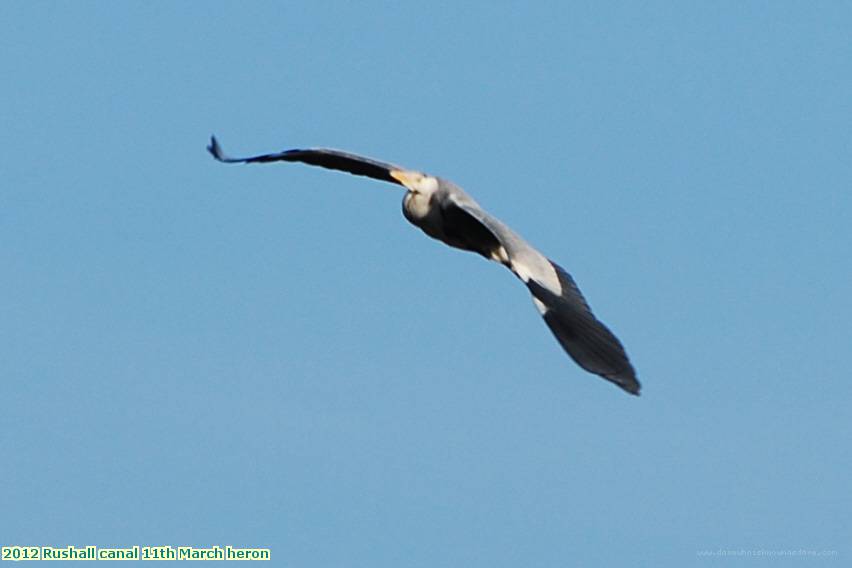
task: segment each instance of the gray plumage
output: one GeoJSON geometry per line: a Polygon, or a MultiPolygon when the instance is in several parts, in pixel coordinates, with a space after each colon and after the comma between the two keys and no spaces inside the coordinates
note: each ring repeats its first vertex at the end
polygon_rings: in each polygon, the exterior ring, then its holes
{"type": "Polygon", "coordinates": [[[581,367],[612,382],[631,394],[639,395],[640,386],[635,372],[621,343],[609,329],[596,318],[571,276],[561,267],[544,256],[503,223],[486,212],[466,193],[452,182],[376,160],[336,150],[324,149],[291,150],[247,158],[230,158],[225,155],[214,137],[207,149],[217,160],[228,163],[263,163],[277,161],[298,162],[351,173],[402,185],[407,191],[403,199],[403,213],[406,219],[432,237],[453,247],[475,252],[510,269],[529,289],[534,303],[562,347],[581,367]]]}

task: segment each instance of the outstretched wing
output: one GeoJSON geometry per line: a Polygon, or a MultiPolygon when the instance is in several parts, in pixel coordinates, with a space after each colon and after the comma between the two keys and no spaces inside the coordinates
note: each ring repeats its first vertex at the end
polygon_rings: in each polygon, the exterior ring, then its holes
{"type": "Polygon", "coordinates": [[[233,158],[225,155],[214,135],[207,148],[214,158],[221,162],[228,163],[262,163],[279,161],[292,162],[299,162],[329,169],[342,171],[357,175],[402,185],[398,180],[390,176],[390,171],[404,169],[392,164],[345,152],[331,149],[297,149],[245,158],[233,158]]]}
{"type": "MultiPolygon", "coordinates": [[[[505,252],[493,255],[495,261],[504,263],[526,284],[540,313],[562,347],[583,369],[607,379],[631,394],[638,395],[641,387],[634,370],[620,341],[604,324],[597,319],[571,276],[562,268],[545,257],[502,222],[488,214],[474,201],[461,191],[450,194],[447,207],[460,209],[469,217],[478,221],[503,248],[505,252]]],[[[477,239],[493,247],[489,239],[477,239]]]]}
{"type": "Polygon", "coordinates": [[[559,266],[551,262],[558,276],[562,287],[561,294],[556,295],[533,279],[526,284],[537,301],[537,305],[545,321],[563,348],[581,367],[614,383],[631,394],[638,395],[641,387],[634,370],[620,341],[602,322],[595,317],[571,276],[559,266]]]}

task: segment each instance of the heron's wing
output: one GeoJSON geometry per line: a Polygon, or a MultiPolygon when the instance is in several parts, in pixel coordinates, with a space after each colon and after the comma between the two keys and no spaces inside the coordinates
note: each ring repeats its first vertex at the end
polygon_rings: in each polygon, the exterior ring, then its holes
{"type": "Polygon", "coordinates": [[[631,394],[638,395],[641,387],[636,377],[635,371],[620,341],[602,322],[595,317],[571,276],[558,265],[551,262],[559,278],[562,288],[561,295],[555,295],[532,279],[526,284],[537,301],[537,306],[548,326],[564,349],[581,367],[614,383],[631,394]]]}
{"type": "Polygon", "coordinates": [[[446,208],[459,208],[486,228],[505,250],[507,259],[502,260],[527,286],[533,296],[534,302],[551,330],[564,350],[583,368],[608,380],[630,393],[638,396],[640,388],[635,372],[620,341],[606,326],[595,317],[590,307],[571,276],[561,267],[544,256],[503,223],[486,212],[465,194],[450,194],[446,208]]]}
{"type": "Polygon", "coordinates": [[[215,137],[211,137],[211,141],[207,149],[218,161],[229,163],[260,163],[280,161],[293,162],[299,162],[315,166],[336,170],[402,185],[399,181],[390,176],[390,171],[404,169],[392,164],[341,151],[329,149],[297,149],[245,158],[231,158],[224,153],[215,137]]]}

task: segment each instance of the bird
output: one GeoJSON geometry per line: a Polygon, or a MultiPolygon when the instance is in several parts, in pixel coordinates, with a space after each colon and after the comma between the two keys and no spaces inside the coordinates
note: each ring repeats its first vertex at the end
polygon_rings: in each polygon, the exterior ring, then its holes
{"type": "Polygon", "coordinates": [[[243,158],[233,158],[224,153],[215,136],[211,136],[207,149],[217,161],[225,163],[244,163],[297,162],[366,177],[403,186],[406,190],[402,203],[403,216],[427,235],[452,247],[478,254],[509,269],[529,290],[533,303],[562,348],[580,367],[609,381],[632,395],[639,395],[641,386],[627,354],[619,339],[596,317],[571,275],[559,265],[542,254],[501,221],[487,212],[459,186],[446,179],[344,151],[326,148],[295,149],[243,158]]]}

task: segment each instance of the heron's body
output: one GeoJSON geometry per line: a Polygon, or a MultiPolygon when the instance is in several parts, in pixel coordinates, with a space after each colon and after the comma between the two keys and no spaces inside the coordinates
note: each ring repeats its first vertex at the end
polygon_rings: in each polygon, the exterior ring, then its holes
{"type": "MultiPolygon", "coordinates": [[[[446,204],[466,203],[473,206],[479,207],[461,188],[443,179],[431,177],[423,177],[416,191],[409,189],[403,198],[403,215],[410,222],[424,231],[427,235],[453,247],[478,253],[491,260],[507,261],[505,250],[489,231],[478,229],[477,222],[474,218],[465,219],[466,214],[457,208],[450,209],[446,204]]],[[[418,183],[413,180],[408,183],[418,183]]]]}
{"type": "Polygon", "coordinates": [[[490,215],[459,187],[449,181],[367,158],[335,150],[294,150],[242,159],[234,159],[224,156],[214,137],[208,149],[221,162],[250,162],[295,161],[348,172],[403,185],[407,190],[403,200],[403,213],[406,219],[430,236],[452,247],[477,253],[510,269],[529,289],[534,303],[561,345],[580,366],[611,381],[631,394],[638,394],[640,387],[633,368],[620,342],[594,315],[570,275],[555,263],[548,259],[500,221],[490,215]]]}

